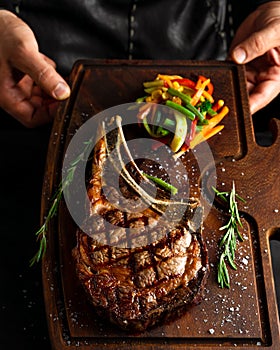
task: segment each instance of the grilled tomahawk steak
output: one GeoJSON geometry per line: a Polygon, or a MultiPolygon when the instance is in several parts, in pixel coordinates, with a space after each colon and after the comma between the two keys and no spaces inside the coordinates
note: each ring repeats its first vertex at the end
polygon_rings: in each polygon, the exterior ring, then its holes
{"type": "MultiPolygon", "coordinates": [[[[77,275],[97,313],[123,329],[133,331],[143,331],[151,327],[174,319],[182,315],[190,306],[200,302],[208,275],[208,259],[206,246],[203,240],[201,227],[202,215],[202,209],[197,199],[191,199],[181,220],[174,224],[169,220],[162,218],[160,213],[152,207],[133,213],[122,211],[108,200],[108,192],[113,196],[116,189],[107,184],[101,183],[108,146],[103,136],[95,146],[93,158],[91,178],[89,182],[88,194],[91,204],[89,217],[85,224],[86,230],[77,229],[77,245],[72,252],[76,263],[77,275]],[[196,222],[194,223],[194,213],[196,213],[196,222]],[[141,246],[141,238],[144,238],[141,246]],[[147,245],[147,235],[149,240],[147,245]]],[[[126,201],[132,200],[135,195],[135,189],[131,189],[129,185],[123,183],[123,189],[126,194],[126,201]],[[127,193],[131,192],[131,198],[127,193]]]]}

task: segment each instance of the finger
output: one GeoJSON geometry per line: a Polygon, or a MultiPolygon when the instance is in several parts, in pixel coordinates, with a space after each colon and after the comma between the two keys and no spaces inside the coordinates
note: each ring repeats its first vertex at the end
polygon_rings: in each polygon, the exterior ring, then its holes
{"type": "Polygon", "coordinates": [[[0,88],[2,92],[0,96],[0,100],[1,106],[5,111],[11,115],[21,123],[29,128],[34,127],[48,123],[53,119],[47,114],[48,110],[43,106],[44,100],[42,96],[38,96],[32,94],[33,85],[33,81],[30,77],[26,76],[17,84],[12,85],[8,78],[6,81],[5,79],[1,80],[0,88]],[[35,113],[40,109],[41,111],[41,115],[35,113]],[[36,117],[34,120],[34,115],[36,117]]]}
{"type": "Polygon", "coordinates": [[[52,65],[51,65],[43,59],[37,56],[34,60],[30,59],[30,65],[24,66],[22,68],[25,73],[29,74],[40,87],[48,94],[54,98],[58,100],[62,100],[68,98],[70,95],[70,88],[64,80],[56,71],[52,65]]]}
{"type": "Polygon", "coordinates": [[[279,82],[272,82],[267,81],[260,83],[256,88],[252,89],[249,95],[249,101],[251,114],[255,113],[266,106],[267,105],[278,95],[280,90],[280,86],[279,82]]]}
{"type": "MultiPolygon", "coordinates": [[[[51,122],[53,118],[53,115],[49,114],[48,108],[46,106],[34,107],[30,100],[23,100],[14,107],[10,108],[10,107],[4,109],[22,124],[28,128],[33,128],[47,124],[51,122]]],[[[38,106],[40,105],[39,101],[34,101],[32,102],[38,106]]]]}
{"type": "Polygon", "coordinates": [[[32,78],[30,76],[26,75],[16,84],[20,90],[21,90],[25,97],[26,98],[30,98],[32,94],[34,86],[34,82],[32,78]]]}
{"type": "Polygon", "coordinates": [[[23,45],[20,49],[17,55],[12,58],[12,64],[18,69],[27,74],[48,94],[54,98],[58,100],[62,100],[68,98],[70,94],[70,89],[65,81],[56,71],[52,63],[36,50],[35,49],[31,50],[28,49],[28,45],[23,45]]]}
{"type": "Polygon", "coordinates": [[[279,26],[271,25],[259,31],[255,32],[241,42],[232,49],[231,53],[231,57],[236,63],[240,64],[249,62],[258,57],[263,55],[269,50],[277,46],[279,46],[280,42],[279,37],[277,32],[279,31],[279,26]]]}

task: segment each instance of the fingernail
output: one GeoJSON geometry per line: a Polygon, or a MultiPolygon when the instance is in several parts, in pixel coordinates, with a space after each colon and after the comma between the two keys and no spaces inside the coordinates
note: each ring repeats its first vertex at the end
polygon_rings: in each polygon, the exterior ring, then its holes
{"type": "Polygon", "coordinates": [[[239,48],[235,50],[234,49],[234,53],[233,55],[236,62],[241,64],[242,63],[246,60],[246,53],[244,49],[240,48],[239,48]]]}
{"type": "Polygon", "coordinates": [[[69,86],[62,82],[59,82],[55,88],[53,92],[55,98],[59,100],[62,100],[68,98],[70,94],[70,91],[69,86]]]}

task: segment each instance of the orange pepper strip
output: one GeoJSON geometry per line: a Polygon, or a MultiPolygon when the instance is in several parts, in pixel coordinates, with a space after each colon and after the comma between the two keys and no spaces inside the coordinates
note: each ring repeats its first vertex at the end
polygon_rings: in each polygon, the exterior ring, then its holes
{"type": "Polygon", "coordinates": [[[219,125],[217,126],[212,129],[207,133],[204,136],[204,140],[206,140],[210,138],[219,132],[224,128],[224,125],[219,125]]]}
{"type": "MultiPolygon", "coordinates": [[[[207,92],[211,95],[213,95],[214,87],[212,83],[210,81],[207,86],[207,92]]],[[[203,82],[207,80],[208,79],[204,76],[200,75],[199,78],[199,80],[203,82]]]]}
{"type": "Polygon", "coordinates": [[[200,143],[208,139],[213,136],[217,133],[222,130],[224,126],[223,125],[217,126],[216,125],[220,123],[222,119],[226,116],[230,109],[226,106],[224,106],[221,111],[221,112],[216,115],[210,119],[208,124],[204,126],[201,132],[197,134],[194,138],[190,143],[190,148],[192,149],[193,148],[200,143]]]}
{"type": "Polygon", "coordinates": [[[198,89],[192,98],[190,102],[194,107],[198,102],[199,102],[200,98],[204,91],[207,85],[209,84],[210,80],[211,79],[208,79],[206,80],[200,84],[198,84],[196,85],[200,87],[198,89]]]}
{"type": "Polygon", "coordinates": [[[213,110],[217,112],[220,108],[224,106],[224,100],[218,100],[212,107],[213,110]]]}
{"type": "Polygon", "coordinates": [[[208,120],[208,124],[203,127],[202,132],[204,135],[210,130],[222,121],[223,118],[228,114],[229,110],[230,109],[226,106],[224,106],[221,111],[210,119],[208,120]]]}
{"type": "Polygon", "coordinates": [[[192,149],[199,144],[204,141],[205,141],[213,136],[219,132],[224,128],[224,125],[219,125],[209,130],[208,131],[204,136],[202,131],[198,134],[196,136],[190,143],[190,149],[192,149]]]}

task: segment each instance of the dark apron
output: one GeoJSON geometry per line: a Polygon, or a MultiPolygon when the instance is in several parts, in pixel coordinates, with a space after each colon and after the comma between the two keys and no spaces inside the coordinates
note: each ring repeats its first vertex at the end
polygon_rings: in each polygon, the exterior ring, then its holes
{"type": "Polygon", "coordinates": [[[37,38],[41,52],[55,60],[61,73],[68,74],[75,60],[83,58],[160,59],[225,59],[228,47],[228,31],[227,0],[221,0],[140,0],[136,1],[120,0],[97,0],[93,1],[81,0],[22,0],[18,7],[20,16],[31,26],[37,38]]]}

